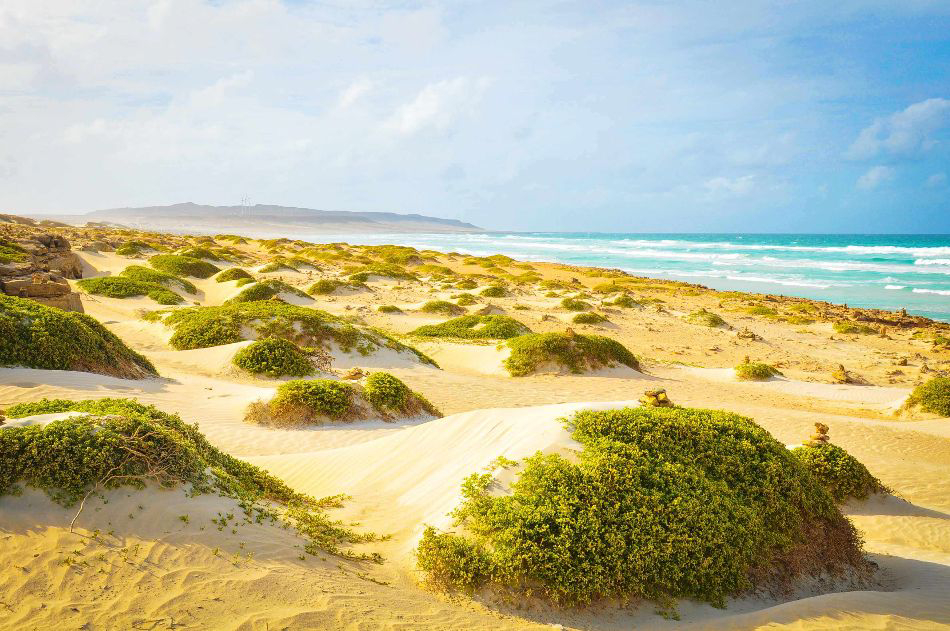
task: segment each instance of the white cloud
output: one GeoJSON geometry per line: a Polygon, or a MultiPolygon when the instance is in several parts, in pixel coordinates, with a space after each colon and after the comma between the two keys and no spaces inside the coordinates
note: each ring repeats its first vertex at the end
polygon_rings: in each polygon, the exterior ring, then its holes
{"type": "Polygon", "coordinates": [[[428,127],[444,131],[461,115],[472,110],[490,84],[490,80],[486,78],[473,79],[466,77],[459,77],[427,85],[409,102],[399,107],[395,114],[384,123],[385,128],[403,135],[412,135],[428,127]]]}
{"type": "Polygon", "coordinates": [[[865,159],[872,158],[882,153],[905,155],[929,150],[936,144],[931,135],[950,122],[950,99],[932,98],[911,105],[905,109],[890,116],[876,120],[861,132],[846,153],[847,157],[854,159],[865,159]]]}
{"type": "Polygon", "coordinates": [[[753,191],[756,183],[756,176],[751,174],[733,178],[721,177],[716,177],[708,179],[702,184],[710,195],[719,195],[742,196],[747,195],[753,191]]]}
{"type": "Polygon", "coordinates": [[[373,82],[365,78],[361,78],[351,83],[346,89],[341,92],[338,102],[338,107],[342,110],[348,109],[373,89],[373,82]]]}
{"type": "Polygon", "coordinates": [[[926,186],[929,188],[936,188],[943,187],[947,182],[947,175],[943,172],[938,172],[940,173],[935,173],[928,177],[926,181],[926,186]]]}
{"type": "Polygon", "coordinates": [[[894,179],[896,172],[894,168],[886,166],[874,166],[857,179],[856,186],[858,189],[868,191],[876,189],[881,185],[894,179]]]}

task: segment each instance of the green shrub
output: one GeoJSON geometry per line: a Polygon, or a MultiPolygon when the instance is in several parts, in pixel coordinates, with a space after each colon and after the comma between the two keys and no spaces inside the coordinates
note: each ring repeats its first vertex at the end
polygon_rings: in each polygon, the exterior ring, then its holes
{"type": "Polygon", "coordinates": [[[370,276],[378,276],[401,280],[418,280],[417,276],[399,265],[391,263],[373,263],[359,268],[349,275],[350,280],[358,282],[366,282],[370,276]]]}
{"type": "Polygon", "coordinates": [[[197,246],[192,246],[178,251],[176,254],[196,259],[220,260],[219,257],[210,250],[206,248],[197,246]]]}
{"type": "Polygon", "coordinates": [[[4,264],[14,262],[21,262],[29,260],[30,256],[22,247],[15,243],[6,239],[0,238],[0,264],[4,264]]]}
{"type": "Polygon", "coordinates": [[[310,298],[307,294],[296,288],[282,281],[275,279],[269,279],[256,282],[225,302],[225,304],[268,300],[282,293],[288,293],[299,297],[310,298]]]}
{"type": "Polygon", "coordinates": [[[240,278],[236,281],[235,286],[237,287],[241,287],[258,281],[253,277],[248,277],[246,278],[240,278]]]}
{"type": "Polygon", "coordinates": [[[463,279],[456,283],[455,286],[457,289],[468,290],[475,289],[478,285],[476,281],[472,279],[463,279]]]}
{"type": "Polygon", "coordinates": [[[387,416],[399,415],[414,416],[424,413],[440,418],[441,413],[423,396],[417,392],[412,391],[406,384],[391,374],[383,372],[374,372],[368,376],[362,386],[364,396],[377,410],[387,416]]]}
{"type": "Polygon", "coordinates": [[[298,269],[287,262],[283,260],[268,262],[257,271],[260,273],[271,273],[278,272],[282,270],[293,271],[297,273],[298,269]]]}
{"type": "Polygon", "coordinates": [[[570,311],[584,311],[590,308],[590,304],[584,301],[569,297],[564,297],[560,303],[562,307],[570,311]]]}
{"type": "Polygon", "coordinates": [[[905,403],[905,407],[919,406],[923,411],[950,418],[950,377],[935,377],[929,381],[916,387],[905,403]]]}
{"type": "Polygon", "coordinates": [[[206,261],[186,256],[165,254],[153,256],[149,260],[150,265],[158,270],[179,276],[188,276],[205,279],[219,272],[220,268],[206,261]]]}
{"type": "Polygon", "coordinates": [[[427,337],[435,337],[465,339],[508,339],[532,332],[527,326],[510,316],[498,315],[467,315],[445,321],[439,324],[422,326],[412,331],[411,335],[427,337]]]}
{"type": "Polygon", "coordinates": [[[749,307],[745,309],[745,313],[750,315],[769,316],[776,316],[778,312],[774,309],[770,308],[763,305],[754,305],[756,306],[749,307]]]}
{"type": "Polygon", "coordinates": [[[736,376],[741,380],[756,381],[764,381],[774,376],[783,374],[779,370],[772,366],[761,362],[748,362],[740,364],[735,367],[736,376]]]}
{"type": "Polygon", "coordinates": [[[144,250],[151,249],[149,245],[141,241],[132,240],[119,245],[115,251],[116,254],[124,256],[136,256],[142,253],[144,250]]]}
{"type": "Polygon", "coordinates": [[[748,418],[721,411],[652,407],[580,412],[569,421],[572,437],[584,447],[575,462],[557,454],[538,454],[527,458],[509,493],[492,493],[492,474],[472,474],[462,486],[463,502],[453,514],[462,534],[442,534],[427,529],[417,551],[420,568],[447,587],[475,589],[488,585],[517,594],[540,595],[559,605],[583,605],[603,599],[651,599],[667,607],[677,598],[691,598],[723,607],[726,599],[758,589],[785,588],[800,576],[840,575],[850,570],[868,571],[859,536],[829,495],[784,446],[748,418]]]}
{"type": "Polygon", "coordinates": [[[862,500],[875,493],[890,493],[889,489],[873,476],[863,464],[842,448],[830,443],[821,443],[817,445],[807,445],[795,448],[792,452],[827,490],[839,504],[850,498],[862,500]]]}
{"type": "Polygon", "coordinates": [[[194,493],[213,492],[239,501],[250,519],[278,521],[293,527],[307,539],[305,551],[314,555],[321,551],[358,556],[339,547],[344,544],[372,540],[373,536],[354,533],[326,515],[325,508],[331,503],[296,492],[279,479],[255,466],[226,454],[213,446],[195,426],[186,424],[178,417],[131,400],[105,399],[84,401],[48,400],[10,407],[8,414],[13,418],[53,412],[76,411],[87,415],[52,422],[48,424],[0,429],[0,496],[20,493],[20,484],[44,490],[53,500],[67,506],[73,505],[94,489],[129,487],[141,489],[149,482],[169,488],[187,484],[194,493]]]}
{"type": "Polygon", "coordinates": [[[329,342],[334,342],[345,352],[357,351],[366,356],[382,347],[399,352],[411,352],[423,363],[436,366],[434,361],[416,349],[402,343],[381,331],[367,327],[360,327],[321,310],[287,304],[277,301],[268,300],[204,307],[190,307],[172,311],[164,317],[163,322],[175,330],[169,342],[175,349],[184,350],[222,345],[241,341],[248,332],[256,338],[279,337],[292,341],[303,347],[326,347],[329,342]]]}
{"type": "Polygon", "coordinates": [[[312,423],[326,419],[335,420],[346,420],[355,414],[352,403],[353,388],[349,382],[321,379],[315,380],[296,380],[285,382],[279,386],[276,395],[270,404],[273,419],[292,419],[297,423],[303,422],[312,423]]]}
{"type": "Polygon", "coordinates": [[[640,305],[631,295],[627,294],[622,294],[615,299],[611,304],[618,307],[627,308],[632,308],[640,306],[640,305]]]}
{"type": "Polygon", "coordinates": [[[841,334],[873,334],[878,332],[873,327],[863,324],[847,321],[838,321],[833,324],[834,331],[841,334]]]}
{"type": "Polygon", "coordinates": [[[578,374],[587,371],[622,364],[639,371],[639,363],[635,356],[619,342],[603,336],[559,333],[534,333],[519,336],[506,341],[511,353],[504,363],[511,376],[525,376],[550,363],[567,368],[570,372],[578,374]]]}
{"type": "Polygon", "coordinates": [[[176,293],[157,283],[136,281],[129,278],[118,276],[87,278],[77,282],[77,286],[88,293],[114,298],[125,298],[146,295],[157,303],[164,305],[172,305],[179,304],[184,301],[182,297],[176,293]]]}
{"type": "Polygon", "coordinates": [[[458,295],[453,297],[456,301],[456,304],[460,306],[470,306],[478,303],[476,299],[472,294],[467,293],[462,293],[458,295]]]}
{"type": "Polygon", "coordinates": [[[508,295],[508,290],[503,286],[498,285],[494,285],[486,288],[481,291],[480,295],[484,297],[504,297],[508,295]]]}
{"type": "Polygon", "coordinates": [[[713,328],[722,326],[726,324],[722,317],[717,314],[707,311],[704,307],[685,316],[684,320],[689,323],[713,328]]]}
{"type": "Polygon", "coordinates": [[[608,281],[610,282],[600,283],[596,285],[591,290],[596,293],[607,294],[623,291],[623,286],[618,284],[616,281],[608,281]]]}
{"type": "Polygon", "coordinates": [[[597,313],[591,312],[577,313],[572,319],[572,322],[578,324],[597,324],[610,321],[607,318],[597,313]]]}
{"type": "Polygon", "coordinates": [[[173,285],[190,294],[194,294],[198,291],[194,284],[187,280],[177,276],[139,265],[130,265],[123,270],[119,275],[135,281],[150,283],[155,283],[166,286],[173,285]]]}
{"type": "Polygon", "coordinates": [[[253,279],[252,275],[242,268],[235,267],[233,268],[226,269],[216,275],[214,279],[218,282],[226,282],[234,280],[247,279],[253,279]]]}
{"type": "Polygon", "coordinates": [[[312,284],[307,291],[310,295],[328,295],[333,293],[338,289],[344,288],[349,289],[365,289],[366,287],[363,283],[354,281],[346,282],[337,279],[323,278],[312,284]]]}
{"type": "Polygon", "coordinates": [[[232,360],[234,365],[253,374],[263,374],[275,378],[285,376],[303,377],[314,373],[314,366],[308,356],[294,343],[282,338],[271,337],[258,340],[237,352],[232,360]]]}
{"type": "Polygon", "coordinates": [[[461,307],[445,300],[433,300],[425,303],[420,309],[420,312],[445,315],[459,315],[466,312],[461,307]]]}
{"type": "Polygon", "coordinates": [[[398,307],[394,305],[380,305],[376,310],[381,313],[392,314],[400,314],[404,312],[398,307]]]}

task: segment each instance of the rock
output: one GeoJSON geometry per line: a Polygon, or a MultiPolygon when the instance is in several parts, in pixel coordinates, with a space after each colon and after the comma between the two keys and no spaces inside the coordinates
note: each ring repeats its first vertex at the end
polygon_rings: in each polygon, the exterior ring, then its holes
{"type": "Polygon", "coordinates": [[[908,364],[908,359],[905,357],[899,359],[896,363],[896,365],[901,366],[907,366],[908,364]]]}
{"type": "Polygon", "coordinates": [[[845,369],[843,365],[839,364],[838,368],[831,372],[831,376],[833,383],[842,384],[848,384],[853,382],[852,376],[845,369]]]}
{"type": "Polygon", "coordinates": [[[744,328],[737,332],[736,337],[742,339],[756,340],[760,340],[763,338],[747,328],[744,328]]]}
{"type": "Polygon", "coordinates": [[[346,371],[340,378],[342,380],[359,380],[363,378],[368,374],[359,367],[355,367],[346,371]]]}
{"type": "Polygon", "coordinates": [[[817,422],[815,424],[815,432],[804,444],[808,446],[817,447],[828,443],[830,439],[828,435],[829,427],[823,423],[817,422]]]}
{"type": "Polygon", "coordinates": [[[646,390],[639,400],[642,405],[656,407],[673,407],[672,401],[670,401],[664,388],[646,390]]]}

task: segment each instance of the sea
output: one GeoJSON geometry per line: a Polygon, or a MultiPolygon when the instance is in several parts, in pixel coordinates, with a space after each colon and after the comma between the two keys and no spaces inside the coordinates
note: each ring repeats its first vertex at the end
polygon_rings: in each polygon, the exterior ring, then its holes
{"type": "Polygon", "coordinates": [[[950,235],[772,234],[669,234],[553,232],[490,232],[451,234],[377,234],[313,235],[306,240],[321,242],[336,240],[356,244],[396,244],[476,255],[503,254],[526,261],[546,261],[620,269],[635,275],[693,282],[717,289],[796,296],[859,307],[895,310],[904,308],[910,313],[950,322],[950,235]]]}

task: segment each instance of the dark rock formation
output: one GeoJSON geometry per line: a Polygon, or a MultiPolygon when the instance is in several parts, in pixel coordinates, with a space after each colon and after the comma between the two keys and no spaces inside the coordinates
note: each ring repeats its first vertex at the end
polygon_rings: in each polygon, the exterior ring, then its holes
{"type": "Polygon", "coordinates": [[[66,279],[82,278],[82,268],[80,259],[71,249],[69,241],[63,237],[45,233],[31,235],[29,238],[12,241],[24,254],[21,260],[0,264],[0,290],[5,294],[34,300],[45,305],[71,311],[83,311],[79,295],[73,291],[66,279]]]}

